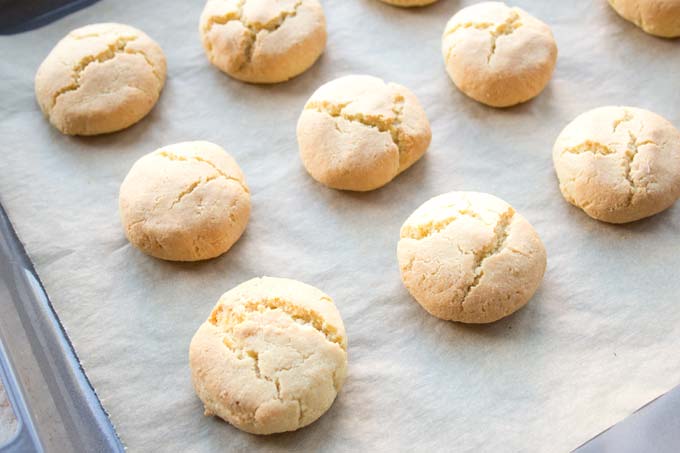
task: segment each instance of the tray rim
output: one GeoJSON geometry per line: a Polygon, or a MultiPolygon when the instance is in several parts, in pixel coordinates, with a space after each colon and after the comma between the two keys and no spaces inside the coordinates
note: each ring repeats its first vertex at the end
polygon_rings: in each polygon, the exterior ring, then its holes
{"type": "MultiPolygon", "coordinates": [[[[7,287],[10,300],[5,303],[13,304],[19,314],[19,321],[33,347],[42,348],[42,339],[48,345],[52,364],[40,364],[40,371],[48,384],[52,383],[63,389],[62,396],[69,398],[73,408],[61,407],[49,387],[39,395],[51,397],[62,418],[53,422],[70,421],[72,426],[79,426],[79,432],[71,432],[64,426],[69,439],[77,439],[80,446],[90,445],[100,452],[125,452],[124,447],[109,417],[79,360],[76,352],[55,310],[33,265],[15,231],[0,200],[0,266],[8,271],[0,279],[7,287]]],[[[25,447],[32,447],[32,451],[44,451],[43,444],[54,444],[41,437],[40,428],[35,422],[29,402],[32,398],[22,387],[21,377],[14,363],[18,358],[13,357],[6,344],[0,344],[0,375],[7,384],[6,390],[17,421],[17,430],[14,437],[0,448],[1,453],[25,451],[25,447]]]]}

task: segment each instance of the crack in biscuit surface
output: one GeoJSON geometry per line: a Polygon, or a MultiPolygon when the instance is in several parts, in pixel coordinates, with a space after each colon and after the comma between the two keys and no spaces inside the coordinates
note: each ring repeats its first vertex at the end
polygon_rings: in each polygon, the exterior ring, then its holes
{"type": "Polygon", "coordinates": [[[324,318],[314,310],[307,309],[280,298],[267,298],[257,301],[249,301],[233,307],[221,304],[214,310],[208,321],[217,327],[219,325],[231,332],[235,326],[244,322],[248,317],[248,315],[256,312],[262,313],[268,310],[278,310],[285,314],[292,320],[297,323],[311,327],[318,332],[324,335],[328,341],[338,344],[344,351],[345,347],[342,338],[338,333],[336,328],[326,322],[324,318]],[[235,308],[244,308],[241,311],[235,310],[235,308]]]}
{"type": "MultiPolygon", "coordinates": [[[[301,397],[290,395],[283,398],[280,380],[281,373],[305,366],[306,362],[312,358],[317,353],[305,353],[290,345],[275,343],[279,347],[286,347],[295,351],[300,356],[294,362],[286,366],[277,367],[268,374],[262,372],[260,365],[260,353],[253,349],[248,349],[243,340],[238,341],[235,332],[236,328],[246,322],[255,314],[260,314],[270,311],[277,311],[286,315],[292,323],[310,327],[323,336],[326,342],[337,344],[343,351],[347,351],[343,338],[333,326],[327,323],[323,316],[313,310],[305,308],[281,298],[275,297],[252,301],[247,301],[234,305],[219,304],[209,316],[208,322],[219,329],[223,335],[222,342],[226,348],[233,352],[239,360],[249,359],[252,365],[253,373],[258,380],[263,380],[273,384],[276,394],[273,399],[282,402],[297,402],[299,412],[297,426],[302,426],[306,411],[301,397]]],[[[252,412],[246,411],[240,414],[248,419],[252,424],[255,420],[255,415],[261,406],[268,402],[263,400],[252,412]]],[[[336,386],[334,370],[332,378],[332,385],[336,392],[340,389],[336,386]]],[[[248,333],[247,337],[260,336],[260,331],[248,333]]],[[[331,300],[326,295],[319,300],[331,300]]],[[[267,344],[273,344],[268,341],[264,340],[267,344]]]]}
{"type": "Polygon", "coordinates": [[[189,195],[199,188],[216,179],[222,175],[213,175],[205,178],[201,177],[197,180],[192,183],[186,188],[180,192],[174,201],[170,205],[169,209],[171,209],[176,205],[181,202],[183,198],[189,195]]]}
{"type": "Polygon", "coordinates": [[[479,284],[484,274],[484,263],[489,259],[501,252],[510,233],[509,228],[514,217],[515,212],[513,208],[509,207],[504,213],[500,214],[496,225],[494,229],[494,237],[485,247],[475,253],[475,266],[473,270],[474,278],[472,282],[464,289],[462,299],[462,305],[466,301],[471,291],[475,289],[479,284]]]}
{"type": "Polygon", "coordinates": [[[624,153],[623,164],[625,177],[630,186],[630,192],[626,202],[629,207],[633,203],[633,199],[639,188],[634,179],[632,173],[633,169],[632,167],[636,157],[638,154],[640,146],[649,145],[657,145],[654,141],[650,140],[638,141],[637,136],[630,130],[628,131],[630,139],[627,145],[626,151],[624,153]]]}
{"type": "Polygon", "coordinates": [[[404,99],[403,95],[397,93],[394,97],[391,109],[395,116],[394,118],[387,118],[381,115],[358,113],[350,114],[343,111],[352,102],[340,103],[336,104],[325,101],[312,101],[307,103],[304,110],[312,110],[329,115],[333,118],[341,118],[351,122],[356,122],[368,127],[376,129],[382,133],[389,133],[393,143],[398,149],[401,158],[402,154],[402,148],[400,138],[402,117],[403,119],[404,99]]]}
{"type": "MultiPolygon", "coordinates": [[[[81,77],[86,68],[95,63],[103,63],[107,61],[115,59],[119,54],[129,54],[142,56],[156,78],[161,82],[162,79],[156,68],[144,51],[136,49],[130,49],[126,46],[131,42],[138,40],[138,36],[122,36],[117,38],[115,42],[109,44],[106,49],[97,54],[85,56],[72,68],[72,83],[59,89],[53,94],[51,108],[54,108],[59,98],[64,94],[69,92],[78,90],[81,86],[81,77]]],[[[101,37],[97,32],[85,35],[69,38],[76,40],[87,39],[93,37],[101,37]]]]}
{"type": "MultiPolygon", "coordinates": [[[[241,179],[229,175],[211,161],[200,156],[192,156],[188,157],[176,154],[165,150],[158,151],[157,155],[168,160],[181,162],[192,161],[203,163],[213,168],[220,176],[229,181],[233,181],[237,183],[245,193],[250,193],[248,188],[241,179]]],[[[216,178],[213,177],[209,177],[205,182],[206,183],[216,178]]],[[[200,183],[200,179],[192,184],[191,185],[200,183]]]]}
{"type": "Polygon", "coordinates": [[[619,126],[623,123],[629,122],[633,120],[633,115],[626,109],[624,109],[624,113],[622,117],[614,121],[613,125],[612,126],[613,130],[611,131],[616,132],[619,126]]]}
{"type": "Polygon", "coordinates": [[[668,120],[653,112],[632,106],[605,106],[582,113],[572,120],[560,133],[553,147],[553,162],[563,197],[569,203],[580,208],[591,218],[607,223],[622,224],[635,221],[655,215],[669,208],[680,196],[679,171],[680,133],[668,120]],[[586,139],[602,141],[617,151],[612,157],[602,158],[568,156],[562,152],[567,147],[586,139]]]}
{"type": "MultiPolygon", "coordinates": [[[[293,6],[293,10],[283,10],[275,17],[265,23],[254,21],[253,22],[245,20],[243,10],[248,0],[239,0],[236,6],[237,10],[228,12],[223,15],[216,15],[208,18],[203,29],[205,34],[209,33],[215,25],[225,25],[231,22],[239,22],[245,30],[247,39],[241,50],[244,56],[244,60],[236,70],[240,70],[252,61],[252,54],[260,32],[264,31],[271,33],[282,27],[288,18],[296,16],[299,8],[302,4],[304,0],[298,0],[293,6]]],[[[211,40],[206,40],[209,52],[212,59],[213,45],[211,40]]]]}
{"type": "Polygon", "coordinates": [[[566,148],[562,150],[562,154],[577,154],[589,153],[597,155],[603,155],[603,156],[615,154],[617,153],[617,151],[608,146],[601,143],[589,140],[586,140],[580,144],[573,147],[566,148]]]}
{"type": "Polygon", "coordinates": [[[522,26],[519,15],[516,10],[512,10],[509,17],[493,31],[491,31],[492,42],[490,51],[487,57],[487,63],[490,63],[492,58],[495,55],[497,44],[498,37],[511,35],[515,30],[522,26]]]}
{"type": "MultiPolygon", "coordinates": [[[[461,30],[473,28],[480,30],[486,30],[490,33],[491,43],[490,50],[487,56],[487,64],[489,64],[496,51],[498,37],[511,35],[516,30],[522,26],[520,15],[517,9],[514,8],[510,10],[507,20],[499,24],[492,22],[470,22],[458,23],[444,33],[444,38],[452,35],[461,30]]],[[[447,52],[446,60],[449,60],[455,44],[452,44],[447,52]]]]}
{"type": "MultiPolygon", "coordinates": [[[[561,155],[568,153],[578,155],[586,153],[605,156],[614,155],[620,155],[621,159],[622,175],[626,180],[630,188],[629,193],[623,206],[628,207],[633,205],[635,195],[641,188],[635,181],[632,174],[633,169],[632,167],[638,154],[640,146],[649,145],[659,145],[652,140],[639,141],[637,136],[630,128],[625,126],[635,120],[635,116],[628,110],[624,109],[621,117],[616,119],[612,124],[612,133],[616,133],[621,127],[626,127],[629,139],[621,151],[595,141],[587,140],[576,146],[562,149],[561,155]]],[[[593,202],[587,201],[580,203],[568,192],[563,192],[570,203],[582,209],[589,207],[593,202]]],[[[573,177],[566,181],[572,183],[579,178],[573,177]]],[[[640,130],[644,131],[644,124],[641,124],[640,130]]],[[[587,182],[593,178],[588,178],[587,182]]]]}
{"type": "Polygon", "coordinates": [[[396,92],[392,107],[392,110],[395,116],[390,128],[390,133],[394,142],[398,149],[400,157],[400,169],[406,158],[406,153],[403,153],[400,135],[402,131],[401,127],[405,104],[404,96],[396,92]]]}
{"type": "Polygon", "coordinates": [[[72,75],[73,83],[61,88],[55,92],[52,98],[52,108],[56,105],[58,98],[65,93],[70,91],[74,91],[80,88],[80,79],[83,71],[91,64],[97,62],[101,63],[115,58],[117,54],[123,53],[128,43],[137,39],[136,35],[128,37],[120,37],[113,43],[109,44],[105,50],[95,55],[89,55],[80,60],[81,61],[72,68],[72,75]]]}
{"type": "Polygon", "coordinates": [[[508,315],[527,303],[543,271],[545,252],[534,230],[508,203],[487,194],[452,192],[434,198],[421,205],[404,223],[397,249],[402,281],[411,294],[429,313],[442,319],[478,323],[492,322],[508,315]],[[420,242],[421,235],[426,238],[436,236],[435,240],[420,242]]]}
{"type": "MultiPolygon", "coordinates": [[[[408,238],[416,240],[423,240],[443,231],[450,225],[461,217],[465,216],[481,220],[480,215],[468,207],[466,208],[457,210],[454,214],[446,218],[417,225],[416,226],[408,225],[401,231],[401,238],[408,238]]],[[[452,206],[447,207],[452,209],[452,206]]]]}

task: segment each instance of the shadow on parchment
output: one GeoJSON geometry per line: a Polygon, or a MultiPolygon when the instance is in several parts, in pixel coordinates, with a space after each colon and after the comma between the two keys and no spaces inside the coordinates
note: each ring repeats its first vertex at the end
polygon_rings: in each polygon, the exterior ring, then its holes
{"type": "Polygon", "coordinates": [[[666,210],[652,216],[628,223],[618,224],[603,222],[592,218],[580,209],[561,199],[559,200],[564,206],[564,216],[569,218],[569,222],[575,223],[582,231],[586,231],[590,235],[602,237],[603,244],[607,243],[611,246],[611,241],[622,240],[628,240],[631,236],[650,235],[654,235],[664,229],[672,228],[674,224],[679,222],[674,220],[680,212],[680,208],[676,207],[677,203],[666,210]]]}

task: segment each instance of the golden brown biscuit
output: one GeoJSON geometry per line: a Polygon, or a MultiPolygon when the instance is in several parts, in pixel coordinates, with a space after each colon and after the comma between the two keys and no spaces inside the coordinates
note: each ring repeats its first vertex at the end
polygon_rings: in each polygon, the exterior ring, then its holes
{"type": "Polygon", "coordinates": [[[254,83],[275,83],[288,80],[300,74],[312,66],[323,52],[326,44],[326,25],[323,10],[318,0],[208,0],[201,16],[200,31],[204,49],[211,63],[232,77],[244,81],[254,83]]]}
{"type": "Polygon", "coordinates": [[[627,20],[633,23],[648,33],[659,37],[672,38],[680,36],[680,0],[609,0],[610,6],[620,15],[627,20]]]}
{"type": "Polygon", "coordinates": [[[166,74],[166,61],[160,46],[140,30],[126,25],[111,23],[103,23],[83,27],[72,31],[56,45],[40,66],[35,77],[36,98],[42,110],[52,124],[63,133],[71,135],[94,135],[117,131],[131,126],[147,115],[156,103],[165,82],[166,74]]]}
{"type": "Polygon", "coordinates": [[[610,106],[599,108],[583,113],[566,126],[557,139],[553,149],[553,158],[562,193],[566,200],[578,207],[595,219],[612,223],[625,223],[653,215],[670,207],[680,196],[680,132],[669,122],[657,114],[639,108],[610,106]]]}
{"type": "Polygon", "coordinates": [[[342,320],[331,298],[314,287],[289,279],[264,277],[250,280],[230,290],[221,297],[207,321],[198,329],[191,342],[189,356],[193,384],[197,394],[204,404],[206,415],[216,415],[240,429],[255,434],[269,434],[297,430],[315,421],[329,409],[345,381],[347,366],[347,341],[342,320]]]}
{"type": "Polygon", "coordinates": [[[402,281],[416,301],[431,314],[441,319],[471,323],[489,323],[510,315],[528,302],[540,285],[546,266],[546,252],[541,240],[531,225],[507,203],[489,194],[472,192],[452,192],[432,198],[422,205],[406,220],[401,229],[397,252],[402,281]]]}
{"type": "Polygon", "coordinates": [[[442,38],[442,50],[447,72],[455,84],[463,93],[480,102],[495,107],[507,107],[530,100],[539,94],[549,82],[556,64],[557,47],[549,26],[519,8],[512,8],[500,2],[481,2],[461,10],[449,20],[442,38]]]}
{"type": "Polygon", "coordinates": [[[130,242],[145,253],[158,258],[175,261],[195,261],[213,258],[226,252],[239,239],[247,224],[250,212],[250,196],[243,174],[233,158],[220,147],[207,141],[180,143],[163,147],[139,159],[132,167],[121,186],[119,198],[120,213],[125,233],[130,242]]]}
{"type": "Polygon", "coordinates": [[[352,75],[339,78],[325,84],[315,91],[306,104],[297,124],[297,135],[301,159],[306,169],[315,180],[331,188],[358,191],[373,190],[386,184],[417,161],[427,151],[431,138],[431,131],[427,117],[416,97],[410,90],[398,84],[386,83],[379,78],[363,75],[352,75]]]}

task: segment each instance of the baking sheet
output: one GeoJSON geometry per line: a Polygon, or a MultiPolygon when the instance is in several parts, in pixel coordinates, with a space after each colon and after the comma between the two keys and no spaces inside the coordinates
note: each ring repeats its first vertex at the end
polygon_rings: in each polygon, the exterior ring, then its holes
{"type": "Polygon", "coordinates": [[[0,39],[0,100],[0,196],[103,403],[130,451],[212,451],[229,448],[235,451],[304,449],[329,451],[443,449],[497,451],[570,451],[680,382],[679,206],[646,220],[619,227],[593,221],[562,200],[552,168],[551,146],[562,127],[582,111],[611,103],[650,108],[680,126],[679,43],[646,35],[611,12],[605,1],[546,2],[526,0],[513,2],[552,25],[560,51],[555,77],[538,99],[510,110],[493,110],[466,98],[449,82],[440,57],[440,36],[448,17],[472,1],[443,0],[419,11],[393,8],[374,0],[325,0],[330,40],[325,54],[311,70],[286,85],[254,86],[235,82],[207,64],[197,31],[202,1],[104,1],[37,31],[0,39]],[[187,355],[189,340],[222,292],[247,279],[259,275],[290,277],[315,285],[334,298],[348,329],[350,366],[347,382],[331,410],[316,423],[296,433],[262,437],[245,434],[216,419],[205,418],[190,383],[187,355]],[[400,282],[395,253],[400,224],[424,200],[450,190],[485,190],[506,200],[531,221],[547,245],[548,269],[542,286],[527,308],[491,326],[468,326],[440,321],[426,314],[410,297],[400,282]],[[253,195],[253,216],[244,236],[226,256],[199,264],[166,263],[143,255],[126,242],[118,219],[117,196],[120,183],[135,159],[165,144],[194,139],[212,140],[228,149],[243,168],[253,195]],[[305,173],[297,154],[294,124],[307,98],[321,83],[349,73],[367,73],[409,86],[419,97],[432,123],[433,142],[425,158],[386,187],[364,195],[332,191],[317,184],[305,173]],[[120,21],[141,28],[160,42],[168,58],[169,80],[157,107],[143,122],[121,133],[91,138],[64,137],[44,121],[33,97],[33,77],[38,65],[56,42],[71,28],[102,21],[120,21]]]}

